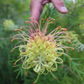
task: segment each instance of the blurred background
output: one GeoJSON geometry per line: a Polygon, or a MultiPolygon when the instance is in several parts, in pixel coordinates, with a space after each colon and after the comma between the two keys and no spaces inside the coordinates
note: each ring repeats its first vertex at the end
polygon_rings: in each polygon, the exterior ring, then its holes
{"type": "MultiPolygon", "coordinates": [[[[49,17],[56,19],[56,22],[50,25],[49,24],[48,31],[49,32],[55,28],[59,26],[61,26],[68,29],[69,32],[71,37],[72,37],[72,42],[71,46],[75,48],[75,51],[70,51],[69,54],[73,59],[73,61],[71,64],[64,56],[64,66],[66,67],[62,68],[61,66],[58,67],[58,71],[52,73],[57,77],[57,80],[54,79],[51,75],[52,74],[45,75],[47,76],[41,75],[37,83],[38,84],[75,84],[84,84],[84,0],[64,0],[66,6],[69,12],[66,14],[61,14],[56,10],[52,4],[53,3],[46,4],[44,8],[40,18],[44,18],[45,19],[49,17]]],[[[18,49],[17,49],[12,53],[11,54],[11,50],[16,42],[15,40],[12,44],[11,42],[12,36],[16,34],[15,33],[13,30],[19,28],[23,25],[27,25],[23,23],[25,22],[23,21],[27,21],[30,16],[30,1],[32,0],[0,0],[0,84],[32,84],[32,82],[34,82],[37,76],[37,74],[33,72],[33,70],[32,69],[28,70],[28,75],[26,76],[23,69],[22,68],[20,62],[18,65],[14,66],[14,63],[17,58],[18,58],[19,54],[18,49]]],[[[44,20],[44,23],[41,24],[44,24],[45,22],[47,20],[44,20]]],[[[69,44],[65,43],[67,44],[65,45],[71,45],[69,44]]]]}

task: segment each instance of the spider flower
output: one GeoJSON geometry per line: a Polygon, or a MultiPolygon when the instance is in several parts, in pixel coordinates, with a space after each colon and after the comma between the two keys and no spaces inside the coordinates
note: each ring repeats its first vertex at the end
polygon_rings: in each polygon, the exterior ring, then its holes
{"type": "Polygon", "coordinates": [[[62,55],[66,55],[72,62],[72,58],[69,55],[65,53],[65,51],[68,52],[68,48],[70,51],[70,48],[74,50],[74,48],[70,47],[64,45],[64,41],[65,41],[71,44],[71,38],[70,38],[66,28],[61,28],[61,26],[60,26],[56,28],[48,34],[47,33],[47,29],[49,24],[52,24],[55,20],[56,19],[52,19],[49,17],[46,21],[46,22],[43,29],[42,27],[41,29],[41,23],[44,19],[42,18],[39,23],[37,21],[33,21],[33,23],[29,22],[31,21],[26,21],[24,22],[29,24],[29,26],[23,26],[19,29],[17,29],[13,30],[18,32],[18,34],[14,35],[11,41],[12,42],[14,41],[12,40],[18,39],[18,41],[15,45],[15,46],[11,51],[12,53],[15,48],[19,48],[20,55],[21,57],[17,60],[16,61],[14,64],[15,66],[16,64],[19,60],[22,60],[22,65],[23,69],[27,70],[31,68],[33,68],[34,72],[36,72],[38,75],[36,81],[32,83],[36,83],[39,77],[39,75],[43,74],[45,75],[49,73],[50,72],[52,76],[56,79],[57,79],[52,72],[53,71],[57,71],[58,69],[58,64],[62,64],[63,66],[63,59],[61,57],[62,55]],[[24,44],[21,44],[22,43],[24,44]]]}
{"type": "Polygon", "coordinates": [[[3,22],[4,30],[7,31],[13,31],[13,30],[18,28],[18,26],[14,24],[15,23],[11,20],[6,20],[3,22]]]}

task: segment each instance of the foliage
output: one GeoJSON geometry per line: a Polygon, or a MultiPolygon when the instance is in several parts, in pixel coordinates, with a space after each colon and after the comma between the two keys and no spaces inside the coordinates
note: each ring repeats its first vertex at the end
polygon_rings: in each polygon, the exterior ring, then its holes
{"type": "MultiPolygon", "coordinates": [[[[60,65],[58,68],[59,70],[57,72],[53,72],[53,73],[58,79],[57,81],[52,78],[54,77],[51,77],[51,74],[49,74],[45,76],[41,75],[39,79],[37,84],[51,84],[53,81],[53,84],[72,84],[84,84],[84,75],[81,73],[84,72],[84,66],[83,68],[84,62],[83,60],[84,56],[84,51],[81,50],[82,47],[83,49],[84,41],[84,36],[82,32],[84,29],[84,27],[82,26],[80,26],[84,24],[84,1],[80,0],[75,0],[78,2],[74,3],[70,0],[70,2],[67,2],[67,0],[65,0],[65,3],[69,11],[67,14],[61,14],[52,6],[50,7],[49,5],[51,4],[45,6],[43,12],[41,16],[41,18],[47,19],[49,16],[56,19],[56,23],[54,23],[48,27],[48,33],[54,29],[55,27],[60,26],[64,27],[68,29],[68,31],[74,31],[76,32],[71,34],[73,34],[72,37],[72,45],[74,48],[73,44],[76,44],[73,41],[77,39],[76,43],[82,45],[81,46],[79,49],[79,53],[76,49],[73,53],[72,49],[71,51],[70,49],[69,54],[73,59],[72,63],[68,63],[68,62],[67,58],[63,58],[65,64],[63,69],[60,65]],[[73,37],[74,36],[76,36],[76,39],[74,38],[73,37]]],[[[10,20],[14,21],[15,25],[21,26],[25,20],[26,20],[30,17],[30,13],[29,6],[30,0],[22,1],[24,0],[4,0],[6,1],[2,0],[0,2],[0,84],[30,84],[36,79],[37,75],[36,72],[35,74],[31,68],[28,72],[28,76],[26,76],[22,67],[21,68],[20,66],[18,70],[18,66],[19,65],[13,66],[13,64],[19,55],[18,49],[17,51],[16,49],[14,53],[12,53],[10,52],[16,42],[15,40],[12,44],[11,42],[12,36],[16,33],[12,31],[5,31],[2,23],[7,19],[10,20]],[[18,75],[17,79],[15,79],[17,75],[18,73],[18,75]],[[19,70],[19,74],[18,72],[19,70]]],[[[77,47],[75,45],[75,49],[79,48],[77,47]]],[[[71,45],[69,44],[67,43],[67,45],[71,45]]],[[[45,19],[44,23],[46,21],[45,19]]],[[[42,24],[44,24],[43,22],[42,24]]],[[[20,65],[20,62],[19,63],[20,65]]]]}
{"type": "Polygon", "coordinates": [[[4,0],[6,1],[1,0],[0,3],[0,17],[1,21],[0,19],[1,24],[5,19],[11,19],[15,21],[15,22],[19,24],[24,23],[22,22],[30,17],[29,13],[30,15],[30,9],[29,11],[30,5],[29,7],[30,1],[31,0],[24,0],[26,1],[22,0],[4,0]]]}

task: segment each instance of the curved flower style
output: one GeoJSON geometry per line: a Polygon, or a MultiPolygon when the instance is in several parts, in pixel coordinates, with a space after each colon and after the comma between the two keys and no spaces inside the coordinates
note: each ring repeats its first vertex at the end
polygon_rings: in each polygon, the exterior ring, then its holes
{"type": "Polygon", "coordinates": [[[36,83],[39,77],[39,75],[44,74],[44,75],[48,74],[49,71],[55,79],[57,79],[52,72],[53,71],[57,71],[57,68],[58,64],[63,64],[63,61],[61,57],[59,57],[63,55],[63,54],[69,57],[72,62],[72,58],[64,52],[64,51],[68,52],[68,48],[69,50],[70,48],[74,50],[72,47],[65,46],[63,43],[65,41],[67,41],[71,43],[71,41],[68,33],[66,28],[61,28],[61,26],[58,27],[52,31],[48,34],[47,33],[47,28],[50,23],[54,23],[52,22],[56,20],[49,17],[46,22],[42,31],[41,30],[41,21],[45,19],[41,19],[40,23],[39,25],[37,21],[34,21],[32,24],[30,21],[25,21],[26,24],[28,22],[29,26],[24,26],[19,29],[13,30],[16,31],[20,34],[18,34],[14,35],[12,40],[11,41],[12,43],[14,39],[18,39],[19,40],[15,45],[15,46],[11,51],[12,53],[15,48],[19,48],[20,54],[21,57],[14,63],[15,66],[17,62],[21,59],[22,59],[22,66],[24,69],[28,69],[33,68],[33,69],[38,75],[38,76],[35,82],[32,83],[36,83]],[[20,43],[23,42],[23,45],[21,45],[17,46],[18,43],[20,43]],[[30,28],[30,30],[27,29],[30,28]],[[25,32],[29,31],[28,32],[28,33],[25,32]],[[38,25],[38,29],[37,27],[38,25]]]}

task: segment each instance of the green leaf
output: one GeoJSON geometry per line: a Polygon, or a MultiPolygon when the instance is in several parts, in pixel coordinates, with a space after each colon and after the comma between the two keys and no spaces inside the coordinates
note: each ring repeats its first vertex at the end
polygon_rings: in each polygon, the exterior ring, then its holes
{"type": "Polygon", "coordinates": [[[21,72],[19,71],[16,77],[16,79],[17,79],[21,72]]]}
{"type": "Polygon", "coordinates": [[[16,64],[18,65],[14,65],[13,67],[21,66],[21,64],[16,64]]]}
{"type": "Polygon", "coordinates": [[[72,58],[72,60],[84,60],[84,58],[72,58]]]}
{"type": "Polygon", "coordinates": [[[19,69],[14,70],[14,72],[20,71],[20,67],[19,69]]]}
{"type": "Polygon", "coordinates": [[[81,66],[83,65],[78,63],[72,62],[72,64],[74,64],[76,66],[81,66]]]}
{"type": "Polygon", "coordinates": [[[4,47],[1,43],[0,46],[1,48],[5,48],[4,47]]]}
{"type": "Polygon", "coordinates": [[[71,61],[69,59],[69,66],[71,69],[71,61]]]}

